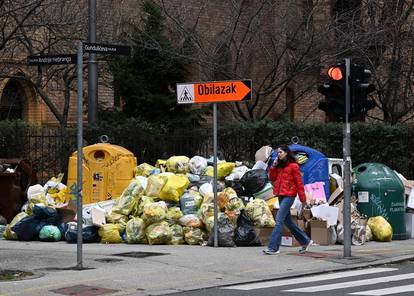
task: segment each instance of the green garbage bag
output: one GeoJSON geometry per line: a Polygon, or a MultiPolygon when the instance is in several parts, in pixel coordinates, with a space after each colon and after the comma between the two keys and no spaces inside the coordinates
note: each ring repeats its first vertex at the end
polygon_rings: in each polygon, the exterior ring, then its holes
{"type": "Polygon", "coordinates": [[[61,241],[61,233],[58,227],[53,225],[46,225],[40,230],[39,235],[39,237],[40,241],[49,242],[61,241]]]}

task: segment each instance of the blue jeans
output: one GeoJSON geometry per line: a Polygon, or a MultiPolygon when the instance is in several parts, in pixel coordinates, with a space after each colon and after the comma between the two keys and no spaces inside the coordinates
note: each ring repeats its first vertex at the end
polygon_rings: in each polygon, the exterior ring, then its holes
{"type": "Polygon", "coordinates": [[[270,241],[269,242],[268,248],[275,251],[279,250],[281,244],[283,223],[288,227],[292,234],[302,246],[308,245],[310,238],[294,223],[290,214],[290,209],[295,199],[294,197],[279,197],[279,210],[278,210],[275,218],[276,224],[272,232],[270,241]]]}

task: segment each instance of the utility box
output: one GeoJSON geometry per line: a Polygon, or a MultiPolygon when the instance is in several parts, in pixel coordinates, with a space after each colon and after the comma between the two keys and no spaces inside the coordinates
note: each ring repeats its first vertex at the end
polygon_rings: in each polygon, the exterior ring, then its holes
{"type": "MultiPolygon", "coordinates": [[[[114,145],[107,143],[101,143],[88,146],[83,148],[83,181],[82,186],[83,200],[83,204],[88,204],[118,198],[129,183],[133,177],[133,173],[134,169],[137,165],[137,161],[132,152],[120,146],[114,145]]],[[[66,201],[68,201],[71,197],[76,196],[77,188],[77,152],[74,152],[69,159],[67,187],[68,187],[66,201]]]]}
{"type": "Polygon", "coordinates": [[[407,239],[407,234],[405,224],[405,207],[406,209],[405,200],[404,185],[395,172],[385,165],[378,163],[363,163],[354,168],[355,178],[352,184],[352,191],[358,199],[358,203],[357,207],[359,211],[369,217],[382,216],[391,224],[393,231],[393,235],[392,239],[396,240],[403,239],[407,239]]]}

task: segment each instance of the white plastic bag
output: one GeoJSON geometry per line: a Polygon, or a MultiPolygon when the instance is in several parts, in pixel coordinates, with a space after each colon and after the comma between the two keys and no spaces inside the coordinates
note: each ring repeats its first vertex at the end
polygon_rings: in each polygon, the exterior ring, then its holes
{"type": "Polygon", "coordinates": [[[207,166],[207,160],[203,157],[199,156],[195,156],[189,160],[189,168],[192,173],[198,175],[202,175],[204,172],[207,166]]]}

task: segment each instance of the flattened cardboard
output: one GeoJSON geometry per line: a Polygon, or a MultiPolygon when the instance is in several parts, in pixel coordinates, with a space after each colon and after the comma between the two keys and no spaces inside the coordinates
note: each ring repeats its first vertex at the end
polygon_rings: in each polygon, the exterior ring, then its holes
{"type": "Polygon", "coordinates": [[[76,209],[76,204],[74,200],[70,199],[68,203],[61,205],[58,207],[56,207],[56,211],[58,212],[61,217],[61,223],[67,223],[73,221],[74,221],[76,215],[77,207],[76,209]]]}
{"type": "Polygon", "coordinates": [[[106,224],[105,213],[105,211],[106,210],[95,207],[94,206],[91,210],[91,212],[92,224],[96,226],[101,226],[106,224]]]}

